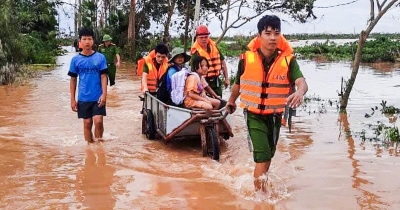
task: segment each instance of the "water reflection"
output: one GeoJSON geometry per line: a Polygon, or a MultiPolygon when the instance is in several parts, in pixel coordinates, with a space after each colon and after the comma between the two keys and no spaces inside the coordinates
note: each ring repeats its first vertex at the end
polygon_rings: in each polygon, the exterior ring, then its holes
{"type": "Polygon", "coordinates": [[[103,148],[100,143],[100,145],[89,145],[86,151],[85,165],[76,175],[76,189],[75,196],[77,201],[81,203],[85,207],[92,209],[113,209],[117,199],[113,196],[111,187],[113,183],[113,179],[116,169],[112,166],[107,164],[107,158],[106,153],[103,148]]]}
{"type": "Polygon", "coordinates": [[[367,173],[360,170],[361,166],[360,161],[355,157],[356,149],[355,142],[351,134],[350,125],[348,121],[348,117],[346,113],[339,114],[340,129],[340,133],[344,132],[348,145],[348,157],[351,161],[351,164],[353,168],[353,172],[351,176],[353,179],[353,188],[357,189],[361,194],[354,195],[361,209],[375,209],[381,207],[382,205],[389,206],[388,203],[382,201],[380,196],[366,189],[368,189],[365,185],[375,185],[367,179],[361,177],[365,177],[367,173]]]}

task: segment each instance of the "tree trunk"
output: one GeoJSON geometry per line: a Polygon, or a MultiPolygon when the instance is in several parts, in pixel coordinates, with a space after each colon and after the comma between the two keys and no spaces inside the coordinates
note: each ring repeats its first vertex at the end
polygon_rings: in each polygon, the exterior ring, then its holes
{"type": "Polygon", "coordinates": [[[189,31],[188,27],[189,29],[190,15],[190,0],[187,0],[186,7],[186,11],[185,24],[184,41],[184,51],[186,52],[188,48],[188,37],[189,31]]]}
{"type": "Polygon", "coordinates": [[[352,72],[351,76],[346,85],[344,94],[342,96],[340,108],[341,113],[342,112],[344,112],[348,104],[349,97],[353,86],[355,82],[358,72],[361,59],[362,51],[365,43],[368,36],[365,31],[362,31],[360,34],[360,38],[359,38],[357,50],[356,52],[355,59],[352,66],[352,72]]]}
{"type": "Polygon", "coordinates": [[[384,1],[381,5],[377,0],[378,12],[376,18],[374,14],[375,9],[373,0],[371,0],[370,3],[370,20],[369,18],[370,23],[365,31],[361,31],[360,36],[358,43],[357,51],[356,53],[351,76],[346,85],[344,94],[341,97],[340,106],[340,110],[341,112],[345,112],[348,104],[348,102],[352,88],[355,82],[358,72],[361,60],[362,51],[367,38],[373,29],[379,21],[384,14],[397,2],[400,2],[400,0],[392,0],[389,2],[384,1]],[[386,6],[384,4],[388,3],[386,6]]]}
{"type": "MultiPolygon", "coordinates": [[[[176,2],[176,0],[171,0],[169,6],[167,15],[167,19],[164,25],[164,30],[163,41],[165,45],[169,46],[170,41],[170,37],[169,28],[171,21],[172,17],[176,2]]],[[[169,47],[170,49],[168,50],[171,50],[171,47],[169,47]]]]}
{"type": "Polygon", "coordinates": [[[136,11],[135,10],[136,4],[136,0],[131,0],[130,14],[129,17],[128,36],[128,40],[129,54],[131,59],[135,57],[136,53],[135,46],[135,15],[136,11]]]}
{"type": "Polygon", "coordinates": [[[222,40],[226,33],[228,29],[228,22],[230,14],[231,5],[231,1],[229,0],[227,2],[226,17],[225,16],[224,30],[223,28],[222,33],[219,37],[216,42],[217,44],[222,40]]]}

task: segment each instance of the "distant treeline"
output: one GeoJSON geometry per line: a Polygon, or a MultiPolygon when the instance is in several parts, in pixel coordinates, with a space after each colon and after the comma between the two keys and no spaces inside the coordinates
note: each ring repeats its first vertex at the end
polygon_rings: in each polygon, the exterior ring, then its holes
{"type": "MultiPolygon", "coordinates": [[[[325,40],[330,39],[357,39],[359,38],[359,34],[337,34],[319,33],[311,34],[301,33],[298,33],[294,34],[284,34],[284,37],[288,40],[300,40],[317,39],[321,39],[325,40]]],[[[400,33],[370,33],[369,38],[383,37],[382,36],[386,37],[390,39],[400,39],[400,33]]],[[[229,41],[246,40],[250,40],[255,36],[234,35],[236,36],[225,36],[223,40],[224,41],[229,41]]],[[[213,40],[217,39],[217,37],[212,37],[213,40]]]]}
{"type": "MultiPolygon", "coordinates": [[[[320,34],[291,34],[283,35],[289,40],[296,40],[319,39],[358,39],[360,34],[330,34],[322,33],[320,34]]],[[[390,39],[400,39],[400,33],[370,33],[369,38],[383,37],[382,36],[386,37],[390,39]]]]}

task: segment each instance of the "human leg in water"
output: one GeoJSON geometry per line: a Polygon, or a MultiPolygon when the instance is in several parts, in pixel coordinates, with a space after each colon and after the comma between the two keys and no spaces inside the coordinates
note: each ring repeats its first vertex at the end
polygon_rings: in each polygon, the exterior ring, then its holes
{"type": "Polygon", "coordinates": [[[267,161],[267,162],[256,163],[255,169],[254,172],[254,182],[255,190],[258,191],[266,192],[267,181],[268,180],[263,178],[263,175],[267,175],[267,173],[269,169],[271,161],[267,161]]]}
{"type": "Polygon", "coordinates": [[[94,121],[95,128],[94,133],[95,139],[97,139],[99,141],[103,141],[104,126],[103,123],[103,116],[101,115],[96,115],[93,117],[94,121]]]}
{"type": "Polygon", "coordinates": [[[86,118],[88,119],[83,119],[84,135],[85,140],[89,143],[93,142],[93,137],[92,128],[93,122],[92,118],[86,118]]]}

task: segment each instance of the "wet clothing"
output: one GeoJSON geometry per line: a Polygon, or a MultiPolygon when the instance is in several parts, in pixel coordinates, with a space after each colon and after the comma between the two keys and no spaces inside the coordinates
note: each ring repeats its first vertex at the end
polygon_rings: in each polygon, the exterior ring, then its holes
{"type": "Polygon", "coordinates": [[[107,64],[105,56],[102,53],[95,52],[90,55],[84,55],[80,53],[72,58],[68,75],[72,77],[79,77],[78,84],[78,101],[89,102],[98,101],[102,94],[101,74],[107,74],[107,64]]]}
{"type": "MultiPolygon", "coordinates": [[[[221,78],[219,78],[220,72],[222,69],[222,67],[221,62],[224,61],[225,58],[224,58],[223,54],[220,53],[220,51],[216,45],[214,47],[209,44],[207,46],[207,51],[206,53],[210,54],[214,51],[218,51],[219,55],[218,61],[216,61],[220,63],[219,64],[218,70],[219,68],[218,74],[209,74],[205,77],[207,82],[211,88],[218,96],[222,97],[222,89],[223,83],[221,78]]],[[[202,54],[197,50],[194,48],[192,48],[191,53],[192,55],[190,64],[191,63],[192,63],[194,57],[199,55],[207,58],[211,56],[206,56],[202,54]]],[[[210,66],[213,64],[209,61],[210,66]]],[[[203,50],[202,50],[203,52],[205,51],[203,50]]]]}
{"type": "Polygon", "coordinates": [[[253,147],[253,158],[256,163],[266,162],[271,160],[275,153],[279,135],[279,131],[281,126],[281,115],[263,115],[253,114],[249,112],[247,114],[247,119],[248,131],[252,141],[253,147]],[[273,133],[274,126],[276,126],[275,141],[273,133]]]}
{"type": "MultiPolygon", "coordinates": [[[[282,113],[268,114],[258,114],[248,111],[246,120],[249,134],[253,145],[253,155],[254,161],[258,163],[270,161],[274,156],[279,136],[279,132],[281,125],[282,113]]],[[[291,55],[293,51],[291,47],[286,43],[281,43],[277,46],[284,46],[283,50],[278,50],[273,54],[269,60],[264,56],[259,48],[248,48],[254,53],[258,53],[261,60],[262,65],[258,65],[264,69],[257,69],[258,72],[264,70],[264,75],[268,75],[269,71],[272,69],[276,70],[276,68],[286,68],[288,72],[282,84],[286,85],[288,81],[292,86],[296,79],[303,77],[303,75],[295,58],[293,57],[286,61],[279,57],[280,53],[287,53],[283,55],[291,55]],[[274,65],[279,65],[279,67],[274,67],[274,65]]],[[[235,80],[235,84],[240,85],[243,81],[241,80],[245,70],[249,71],[249,67],[246,60],[244,55],[240,60],[238,65],[238,69],[235,80]]],[[[268,78],[265,78],[265,82],[257,88],[255,84],[253,84],[255,92],[264,90],[262,88],[271,88],[268,84],[268,78]]],[[[243,93],[242,91],[246,92],[246,88],[245,90],[240,89],[241,94],[248,96],[254,93],[243,93]]],[[[257,106],[261,109],[265,109],[268,107],[257,106]]],[[[257,94],[261,98],[266,97],[263,93],[261,97],[257,94]]],[[[257,78],[253,81],[258,81],[261,79],[257,78]]],[[[250,77],[246,76],[246,80],[250,77]]]]}
{"type": "Polygon", "coordinates": [[[100,52],[105,55],[107,61],[108,69],[108,74],[110,85],[111,86],[113,86],[115,84],[116,72],[115,59],[117,54],[120,54],[120,50],[119,49],[115,44],[111,43],[107,48],[104,44],[99,45],[99,52],[100,52]]]}
{"type": "Polygon", "coordinates": [[[78,101],[77,105],[78,111],[78,118],[88,119],[94,117],[92,116],[99,115],[106,116],[106,106],[99,107],[99,103],[96,101],[90,102],[86,102],[78,101]]]}

